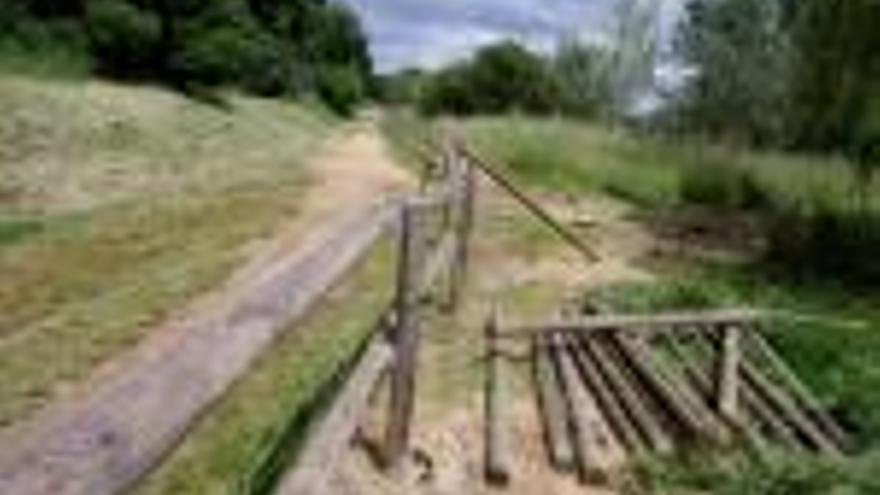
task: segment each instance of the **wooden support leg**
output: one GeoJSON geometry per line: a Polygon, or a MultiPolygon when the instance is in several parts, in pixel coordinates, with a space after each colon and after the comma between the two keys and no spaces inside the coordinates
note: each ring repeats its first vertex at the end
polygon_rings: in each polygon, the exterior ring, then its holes
{"type": "Polygon", "coordinates": [[[405,204],[402,210],[400,232],[396,297],[396,322],[389,337],[395,354],[391,370],[391,387],[389,421],[386,432],[386,448],[385,457],[386,467],[392,470],[399,470],[409,445],[410,427],[414,409],[415,379],[419,333],[416,314],[418,301],[417,287],[420,261],[423,257],[418,251],[420,247],[417,230],[419,223],[418,208],[411,204],[405,204]]]}
{"type": "Polygon", "coordinates": [[[469,161],[459,165],[459,176],[455,186],[460,189],[460,193],[453,194],[458,202],[458,215],[455,226],[456,248],[454,257],[451,267],[449,304],[451,310],[455,311],[460,303],[461,293],[466,282],[469,262],[470,240],[473,227],[475,206],[476,180],[474,167],[469,161]]]}
{"type": "Polygon", "coordinates": [[[721,342],[721,349],[716,378],[717,410],[726,417],[735,420],[739,417],[739,393],[741,349],[740,345],[741,335],[741,328],[733,325],[728,325],[721,328],[722,335],[721,342]]]}
{"type": "Polygon", "coordinates": [[[485,473],[488,481],[495,484],[504,485],[508,483],[510,476],[509,442],[508,433],[503,418],[506,408],[506,375],[504,371],[504,358],[499,347],[498,332],[498,315],[496,311],[490,317],[485,329],[488,355],[488,366],[486,378],[486,460],[485,473]]]}

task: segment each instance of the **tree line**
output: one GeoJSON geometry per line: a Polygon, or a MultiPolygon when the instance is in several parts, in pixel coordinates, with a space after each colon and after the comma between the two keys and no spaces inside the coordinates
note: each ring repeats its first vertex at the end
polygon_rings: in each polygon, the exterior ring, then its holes
{"type": "Polygon", "coordinates": [[[346,113],[372,89],[372,67],[364,34],[356,16],[344,6],[325,0],[0,0],[0,47],[40,58],[42,52],[62,47],[70,53],[81,54],[95,73],[114,78],[158,81],[187,91],[220,86],[235,86],[260,95],[275,96],[317,94],[335,110],[346,113]]]}
{"type": "MultiPolygon", "coordinates": [[[[675,135],[699,135],[747,146],[844,153],[860,164],[876,163],[880,157],[880,4],[876,0],[689,0],[673,40],[672,57],[682,70],[684,84],[662,95],[663,104],[649,116],[637,115],[639,123],[648,122],[653,129],[675,135]]],[[[622,0],[615,40],[607,46],[592,46],[572,41],[561,44],[561,48],[549,55],[535,53],[509,40],[483,49],[469,59],[433,72],[410,70],[383,79],[384,96],[391,102],[414,102],[427,114],[447,113],[464,114],[518,112],[538,114],[555,114],[626,121],[633,119],[632,102],[634,95],[651,84],[653,67],[658,58],[654,27],[656,1],[622,0]]]]}

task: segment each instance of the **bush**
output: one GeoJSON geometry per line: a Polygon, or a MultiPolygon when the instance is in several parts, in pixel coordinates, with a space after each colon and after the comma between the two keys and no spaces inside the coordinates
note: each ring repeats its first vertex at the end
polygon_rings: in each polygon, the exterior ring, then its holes
{"type": "Polygon", "coordinates": [[[185,80],[197,83],[212,85],[250,81],[266,91],[273,91],[272,82],[266,73],[272,70],[279,57],[276,57],[272,38],[267,34],[246,27],[233,25],[201,30],[189,36],[180,51],[174,55],[171,63],[173,70],[185,80]]]}
{"type": "Polygon", "coordinates": [[[767,206],[769,202],[769,195],[758,182],[749,170],[734,165],[710,162],[700,162],[691,164],[683,168],[680,183],[680,199],[684,202],[730,209],[756,210],[767,206]]]}
{"type": "Polygon", "coordinates": [[[365,91],[364,83],[359,73],[355,68],[347,66],[329,66],[319,69],[317,79],[318,93],[324,103],[333,111],[344,116],[350,116],[359,102],[363,99],[365,91]]]}
{"type": "Polygon", "coordinates": [[[151,12],[139,8],[130,3],[111,0],[97,0],[89,3],[87,18],[87,29],[91,49],[99,71],[118,77],[137,77],[149,74],[154,68],[155,58],[158,52],[161,34],[160,22],[157,16],[151,12]]]}

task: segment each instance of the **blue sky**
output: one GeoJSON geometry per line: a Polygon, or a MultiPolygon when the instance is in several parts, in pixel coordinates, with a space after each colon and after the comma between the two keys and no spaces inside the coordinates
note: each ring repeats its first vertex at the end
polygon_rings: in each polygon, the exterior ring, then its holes
{"type": "MultiPolygon", "coordinates": [[[[383,72],[409,66],[436,67],[466,56],[479,46],[503,39],[516,39],[538,50],[551,50],[563,36],[576,36],[582,39],[599,42],[607,39],[607,32],[613,28],[613,11],[616,0],[339,0],[350,5],[359,15],[370,39],[371,49],[378,69],[383,72]]],[[[680,0],[666,0],[665,20],[671,19],[680,0]]]]}

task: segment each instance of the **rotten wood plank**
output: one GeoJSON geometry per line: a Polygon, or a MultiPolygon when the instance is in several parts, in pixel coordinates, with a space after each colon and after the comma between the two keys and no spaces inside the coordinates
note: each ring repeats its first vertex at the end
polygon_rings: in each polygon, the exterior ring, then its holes
{"type": "Polygon", "coordinates": [[[541,420],[543,425],[544,437],[551,463],[558,471],[569,472],[575,470],[577,466],[574,449],[571,437],[568,433],[566,410],[559,371],[556,367],[551,357],[546,335],[535,335],[533,342],[533,371],[541,420]]]}
{"type": "Polygon", "coordinates": [[[373,389],[373,384],[378,381],[391,362],[392,351],[382,335],[377,335],[346,382],[327,415],[311,427],[306,435],[307,441],[293,467],[284,475],[277,491],[278,495],[308,495],[327,493],[327,485],[339,460],[344,454],[358,426],[373,389]]]}
{"type": "Polygon", "coordinates": [[[174,321],[109,366],[115,373],[47,407],[27,422],[3,434],[0,456],[0,493],[23,495],[110,495],[126,491],[176,446],[192,425],[284,330],[303,315],[338,281],[359,262],[394,220],[395,205],[388,204],[337,220],[327,231],[333,234],[315,241],[312,249],[280,259],[226,291],[221,298],[209,299],[185,320],[174,321]]]}

